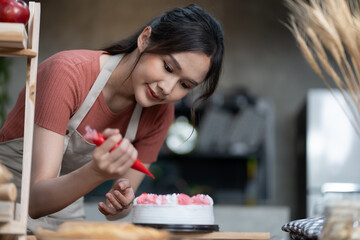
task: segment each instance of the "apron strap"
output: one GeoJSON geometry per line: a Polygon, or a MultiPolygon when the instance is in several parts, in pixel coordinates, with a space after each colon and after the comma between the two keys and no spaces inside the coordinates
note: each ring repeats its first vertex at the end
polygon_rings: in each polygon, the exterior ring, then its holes
{"type": "Polygon", "coordinates": [[[104,65],[96,79],[87,96],[82,104],[75,114],[70,118],[67,128],[69,132],[65,135],[64,144],[64,148],[63,152],[65,153],[66,150],[72,135],[80,124],[83,119],[91,108],[94,103],[100,94],[106,84],[112,73],[123,57],[122,53],[118,55],[114,55],[109,58],[104,65]]]}
{"type": "MultiPolygon", "coordinates": [[[[78,127],[88,112],[91,108],[103,89],[111,75],[123,57],[122,53],[118,55],[114,55],[109,58],[104,65],[84,101],[80,107],[70,120],[67,127],[68,132],[65,136],[64,143],[64,152],[65,152],[69,143],[71,137],[78,127]]],[[[142,105],[136,104],[135,108],[126,131],[125,138],[129,139],[131,143],[135,139],[142,110],[142,105]]]]}
{"type": "Polygon", "coordinates": [[[125,138],[129,139],[131,143],[135,139],[139,123],[139,122],[141,115],[142,109],[141,105],[137,104],[134,110],[128,126],[127,129],[125,136],[125,138]]]}
{"type": "Polygon", "coordinates": [[[70,120],[69,124],[68,125],[68,129],[70,132],[76,130],[79,125],[90,109],[98,97],[115,69],[121,60],[123,56],[124,55],[112,55],[106,62],[104,66],[93,85],[84,101],[84,102],[78,110],[73,116],[70,120]]]}

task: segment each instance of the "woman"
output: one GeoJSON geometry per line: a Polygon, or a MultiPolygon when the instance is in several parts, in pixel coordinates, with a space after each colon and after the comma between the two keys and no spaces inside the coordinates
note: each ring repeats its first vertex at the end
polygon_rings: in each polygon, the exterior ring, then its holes
{"type": "MultiPolygon", "coordinates": [[[[54,229],[64,221],[85,219],[82,206],[83,196],[106,180],[114,179],[114,184],[106,195],[106,202],[99,202],[99,210],[109,219],[117,219],[128,215],[134,194],[145,175],[130,168],[138,157],[148,168],[156,159],[174,115],[174,102],[182,98],[198,85],[202,85],[204,90],[198,100],[205,100],[213,93],[217,85],[221,69],[223,54],[223,35],[220,25],[212,16],[196,5],[190,5],[183,8],[176,8],[155,18],[138,32],[128,38],[100,51],[82,50],[65,51],[54,55],[40,64],[38,74],[32,168],[30,188],[29,211],[29,229],[34,230],[38,225],[54,229]],[[107,139],[100,147],[82,140],[87,124],[100,132],[107,139]],[[121,144],[114,150],[110,151],[115,144],[121,140],[121,144]]],[[[0,159],[14,174],[16,183],[20,192],[21,174],[21,158],[23,130],[24,100],[25,92],[23,89],[14,108],[10,113],[0,133],[0,159]]]]}

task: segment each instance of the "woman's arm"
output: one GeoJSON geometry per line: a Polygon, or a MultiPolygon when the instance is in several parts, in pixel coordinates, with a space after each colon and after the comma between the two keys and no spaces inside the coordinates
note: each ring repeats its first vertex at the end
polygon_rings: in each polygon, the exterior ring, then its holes
{"type": "Polygon", "coordinates": [[[92,170],[89,163],[83,166],[83,167],[65,176],[57,177],[60,167],[63,155],[64,140],[64,136],[36,125],[35,124],[34,130],[33,154],[30,189],[29,212],[31,217],[36,218],[56,212],[67,206],[91,190],[102,182],[102,178],[93,174],[95,177],[88,177],[92,170]]]}
{"type": "Polygon", "coordinates": [[[30,186],[30,190],[29,213],[31,217],[36,218],[56,212],[62,209],[89,192],[104,181],[122,176],[131,167],[137,156],[137,152],[133,147],[129,146],[127,141],[122,141],[118,148],[110,153],[109,151],[121,138],[118,130],[105,130],[103,134],[108,138],[102,145],[94,150],[93,156],[93,160],[86,164],[82,167],[68,174],[57,177],[63,156],[64,136],[36,125],[34,128],[33,157],[32,170],[30,186]]]}

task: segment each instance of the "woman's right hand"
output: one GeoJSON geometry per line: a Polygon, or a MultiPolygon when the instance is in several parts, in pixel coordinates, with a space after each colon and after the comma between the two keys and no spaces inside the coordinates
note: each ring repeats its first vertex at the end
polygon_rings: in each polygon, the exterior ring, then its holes
{"type": "Polygon", "coordinates": [[[118,129],[106,128],[102,133],[102,134],[106,140],[103,144],[95,148],[93,155],[93,159],[91,163],[93,168],[100,176],[106,180],[114,178],[118,178],[124,175],[128,170],[132,166],[136,159],[138,154],[135,148],[128,139],[122,138],[122,137],[118,129]],[[115,149],[111,151],[111,150],[120,140],[121,142],[115,149]]]}

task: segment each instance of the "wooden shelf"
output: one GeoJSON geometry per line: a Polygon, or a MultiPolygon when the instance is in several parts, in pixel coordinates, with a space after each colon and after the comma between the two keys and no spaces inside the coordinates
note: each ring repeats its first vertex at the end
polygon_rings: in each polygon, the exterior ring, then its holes
{"type": "Polygon", "coordinates": [[[32,50],[26,49],[22,49],[4,48],[0,48],[0,56],[4,56],[11,57],[11,56],[18,57],[36,57],[38,53],[32,50]]]}
{"type": "Polygon", "coordinates": [[[27,26],[27,32],[24,24],[12,23],[0,23],[0,56],[17,57],[27,57],[26,93],[25,100],[24,134],[22,169],[21,192],[20,205],[19,209],[16,209],[15,220],[3,223],[0,223],[0,235],[11,235],[11,239],[26,240],[29,201],[30,181],[33,134],[35,109],[36,81],[37,76],[40,22],[40,3],[31,1],[29,3],[30,17],[27,26]]]}
{"type": "MultiPolygon", "coordinates": [[[[30,49],[31,45],[28,45],[29,38],[24,24],[20,23],[6,23],[0,22],[0,56],[5,56],[10,57],[14,56],[17,57],[37,57],[37,50],[30,49]]],[[[30,31],[30,35],[32,34],[30,31]]]]}

